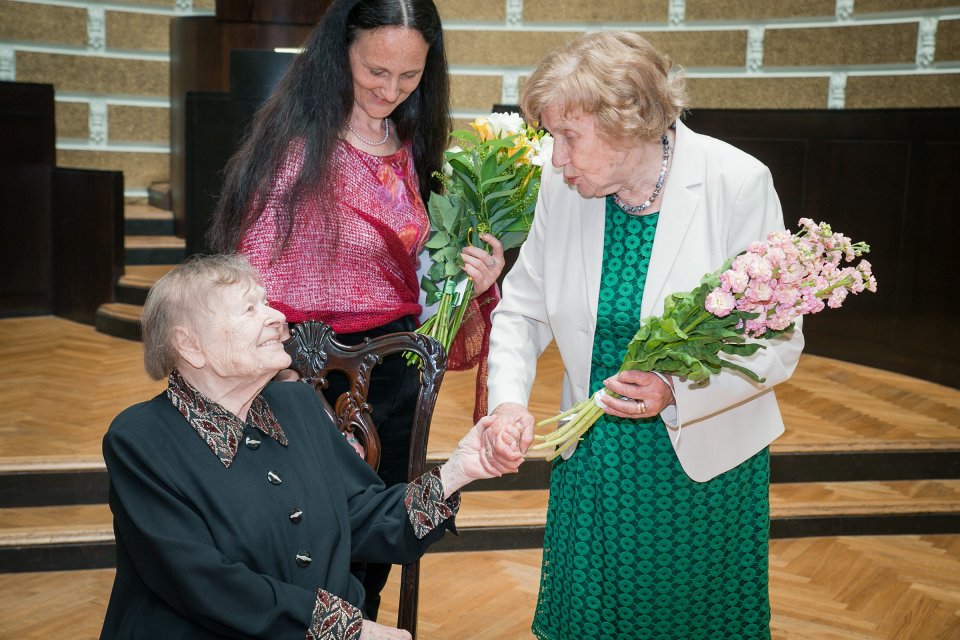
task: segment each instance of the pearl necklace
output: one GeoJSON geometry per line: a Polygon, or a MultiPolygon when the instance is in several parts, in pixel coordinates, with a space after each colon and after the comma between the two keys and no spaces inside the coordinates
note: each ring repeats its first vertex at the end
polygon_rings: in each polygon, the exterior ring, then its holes
{"type": "Polygon", "coordinates": [[[388,117],[383,120],[385,132],[383,139],[377,142],[370,141],[361,136],[352,126],[349,120],[347,122],[347,127],[355,136],[358,139],[362,142],[370,146],[380,146],[387,142],[390,136],[390,122],[388,117]]]}
{"type": "Polygon", "coordinates": [[[654,191],[648,199],[642,203],[637,205],[629,205],[624,202],[617,192],[612,195],[614,201],[621,210],[628,214],[633,214],[638,213],[646,209],[656,200],[660,193],[663,186],[669,165],[670,147],[668,136],[664,134],[662,138],[663,153],[662,165],[654,191]]]}

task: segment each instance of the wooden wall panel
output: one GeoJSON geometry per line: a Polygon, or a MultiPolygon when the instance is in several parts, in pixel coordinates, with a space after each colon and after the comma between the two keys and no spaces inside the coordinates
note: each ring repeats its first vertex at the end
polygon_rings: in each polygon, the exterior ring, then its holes
{"type": "Polygon", "coordinates": [[[892,370],[960,388],[960,303],[951,293],[950,280],[960,183],[960,109],[897,110],[856,111],[822,110],[694,110],[685,121],[693,130],[723,139],[753,154],[770,167],[783,205],[786,225],[794,230],[799,216],[828,221],[838,230],[873,247],[868,257],[879,283],[878,293],[847,298],[843,309],[815,315],[806,320],[807,352],[892,370]]]}
{"type": "Polygon", "coordinates": [[[51,84],[0,82],[0,197],[0,274],[0,316],[43,314],[50,313],[51,297],[51,271],[50,252],[51,244],[49,188],[51,167],[55,164],[55,145],[54,90],[51,84]]]}
{"type": "Polygon", "coordinates": [[[102,304],[114,300],[114,288],[123,270],[124,246],[123,230],[124,218],[123,173],[118,171],[55,168],[52,175],[52,200],[51,205],[53,234],[53,311],[55,315],[90,324],[94,324],[97,308],[102,304]]]}

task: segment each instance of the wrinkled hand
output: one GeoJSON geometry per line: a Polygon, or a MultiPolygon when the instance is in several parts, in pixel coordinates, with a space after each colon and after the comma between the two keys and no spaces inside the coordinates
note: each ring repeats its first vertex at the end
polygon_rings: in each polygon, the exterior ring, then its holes
{"type": "Polygon", "coordinates": [[[498,477],[506,473],[516,473],[522,461],[522,457],[503,458],[495,451],[484,447],[484,434],[495,421],[493,417],[485,416],[462,439],[451,457],[441,466],[441,477],[444,489],[444,499],[473,480],[498,477]]]}
{"type": "Polygon", "coordinates": [[[605,408],[606,413],[619,417],[633,419],[651,417],[659,414],[668,406],[674,403],[673,389],[654,373],[628,370],[620,372],[604,381],[604,385],[612,392],[625,396],[621,399],[600,393],[601,401],[605,408]]]}
{"type": "Polygon", "coordinates": [[[407,631],[383,625],[367,620],[363,620],[360,635],[360,640],[412,640],[411,634],[407,631]]]}
{"type": "Polygon", "coordinates": [[[534,439],[534,418],[525,406],[515,403],[502,403],[495,408],[491,415],[495,420],[490,429],[484,432],[484,447],[493,451],[497,458],[517,463],[522,462],[523,458],[534,439]]]}
{"type": "Polygon", "coordinates": [[[478,247],[472,246],[465,247],[461,252],[461,256],[464,262],[463,270],[473,281],[474,298],[484,293],[497,281],[505,265],[503,249],[499,240],[491,234],[482,234],[481,238],[491,246],[491,254],[478,247]]]}

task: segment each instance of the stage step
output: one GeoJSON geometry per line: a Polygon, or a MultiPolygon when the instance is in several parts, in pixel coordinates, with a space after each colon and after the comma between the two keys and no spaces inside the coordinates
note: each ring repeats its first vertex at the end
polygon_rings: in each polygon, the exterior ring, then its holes
{"type": "Polygon", "coordinates": [[[174,234],[174,217],[171,211],[162,209],[146,204],[137,203],[133,204],[127,203],[124,211],[125,227],[126,236],[134,235],[163,236],[174,234]]]}
{"type": "Polygon", "coordinates": [[[150,206],[163,210],[172,211],[172,205],[171,186],[169,182],[154,182],[149,185],[148,190],[148,202],[150,206]]]}
{"type": "MultiPolygon", "coordinates": [[[[785,538],[849,535],[887,535],[960,533],[960,480],[925,480],[921,481],[819,483],[789,483],[771,486],[771,538],[785,538]]],[[[0,509],[0,565],[6,572],[73,569],[111,566],[113,561],[113,535],[111,514],[106,504],[32,507],[0,509]]],[[[463,493],[461,510],[457,520],[460,536],[447,536],[431,550],[438,552],[533,548],[542,546],[548,498],[547,490],[475,491],[463,493]]]]}
{"type": "Polygon", "coordinates": [[[185,240],[171,235],[153,235],[149,236],[127,235],[125,239],[125,265],[175,264],[181,262],[185,256],[185,240]]]}
{"type": "Polygon", "coordinates": [[[133,340],[140,340],[140,317],[143,306],[117,302],[119,303],[105,303],[98,308],[95,323],[97,331],[113,336],[133,340]]]}
{"type": "MultiPolygon", "coordinates": [[[[920,480],[960,480],[960,450],[951,442],[930,442],[927,450],[835,452],[799,454],[774,450],[771,456],[771,482],[775,485],[817,482],[823,483],[920,480]]],[[[90,459],[79,457],[48,464],[33,462],[0,461],[0,507],[18,507],[99,503],[107,500],[108,477],[102,458],[90,459]]],[[[465,493],[478,493],[502,491],[543,490],[549,488],[550,464],[541,455],[528,458],[518,473],[468,485],[465,493]]],[[[139,321],[139,308],[132,305],[105,305],[108,309],[117,308],[116,317],[108,320],[126,326],[139,321]]],[[[427,468],[441,464],[449,457],[449,452],[430,451],[428,455],[427,468]]]]}
{"type": "Polygon", "coordinates": [[[97,330],[112,336],[135,340],[140,340],[140,306],[144,303],[148,290],[157,279],[185,258],[185,240],[174,235],[175,225],[173,213],[169,209],[169,183],[156,183],[149,188],[148,203],[128,203],[125,207],[124,272],[116,286],[114,302],[102,305],[98,310],[95,323],[97,330]]]}
{"type": "Polygon", "coordinates": [[[176,265],[169,264],[165,265],[130,265],[126,266],[116,288],[117,302],[125,303],[133,305],[142,305],[150,288],[158,279],[172,269],[176,265]]]}
{"type": "Polygon", "coordinates": [[[115,550],[111,513],[107,504],[89,505],[57,506],[0,509],[0,566],[6,572],[89,569],[115,566],[115,550]]]}

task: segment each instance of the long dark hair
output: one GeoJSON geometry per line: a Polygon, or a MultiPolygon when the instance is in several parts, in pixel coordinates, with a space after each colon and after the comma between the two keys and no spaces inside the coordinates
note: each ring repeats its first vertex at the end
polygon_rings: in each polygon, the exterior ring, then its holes
{"type": "Polygon", "coordinates": [[[433,0],[335,0],[317,25],[268,100],[255,115],[248,135],[226,166],[223,190],[207,238],[209,246],[216,252],[235,252],[242,237],[263,211],[274,180],[294,140],[305,142],[303,166],[295,183],[284,195],[278,221],[278,251],[285,245],[293,229],[295,204],[304,196],[329,182],[330,160],[354,102],[353,81],[349,63],[349,47],[361,32],[384,27],[401,26],[417,30],[430,46],[419,86],[390,115],[400,140],[411,143],[421,199],[440,186],[432,174],[441,169],[449,128],[449,83],[441,22],[433,0]]]}

